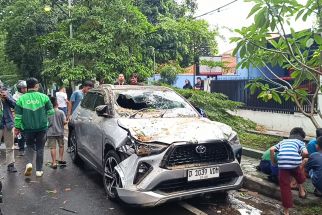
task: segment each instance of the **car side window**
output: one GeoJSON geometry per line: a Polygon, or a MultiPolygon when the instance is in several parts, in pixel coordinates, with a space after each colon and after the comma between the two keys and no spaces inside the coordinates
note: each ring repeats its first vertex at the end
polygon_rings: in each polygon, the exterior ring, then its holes
{"type": "Polygon", "coordinates": [[[94,109],[99,106],[101,105],[105,105],[106,104],[104,99],[104,95],[100,93],[97,93],[97,97],[95,102],[94,109]]]}
{"type": "Polygon", "coordinates": [[[95,109],[94,106],[97,96],[97,94],[90,92],[88,93],[87,93],[82,101],[81,106],[82,107],[86,109],[93,110],[95,109]]]}

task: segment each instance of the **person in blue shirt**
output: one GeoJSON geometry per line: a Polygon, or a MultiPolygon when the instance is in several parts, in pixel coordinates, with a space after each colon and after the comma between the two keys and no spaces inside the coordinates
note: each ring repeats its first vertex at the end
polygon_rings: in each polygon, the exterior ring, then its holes
{"type": "Polygon", "coordinates": [[[307,145],[307,149],[309,154],[310,155],[315,152],[317,152],[317,139],[322,136],[322,128],[318,128],[316,131],[316,138],[311,139],[307,145]]]}
{"type": "MultiPolygon", "coordinates": [[[[67,116],[67,120],[69,121],[74,114],[75,116],[75,113],[80,104],[84,97],[93,87],[94,86],[92,81],[87,81],[82,85],[82,89],[80,90],[75,91],[71,96],[70,99],[71,105],[69,105],[69,108],[67,116]]],[[[69,129],[68,138],[68,145],[67,152],[70,153],[71,142],[70,141],[70,136],[71,132],[73,129],[72,125],[69,122],[68,124],[68,131],[69,129]]]]}
{"type": "Polygon", "coordinates": [[[318,137],[320,138],[317,138],[317,152],[312,153],[309,157],[308,162],[306,166],[306,170],[308,173],[310,177],[315,188],[314,194],[319,197],[322,197],[322,137],[318,137]]]}

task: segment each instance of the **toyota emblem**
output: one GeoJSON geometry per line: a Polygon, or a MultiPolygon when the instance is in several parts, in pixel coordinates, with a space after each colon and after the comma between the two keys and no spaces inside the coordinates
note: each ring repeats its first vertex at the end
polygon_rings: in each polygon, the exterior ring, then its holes
{"type": "Polygon", "coordinates": [[[206,147],[204,145],[200,145],[195,148],[196,153],[200,154],[204,154],[206,151],[206,147]]]}

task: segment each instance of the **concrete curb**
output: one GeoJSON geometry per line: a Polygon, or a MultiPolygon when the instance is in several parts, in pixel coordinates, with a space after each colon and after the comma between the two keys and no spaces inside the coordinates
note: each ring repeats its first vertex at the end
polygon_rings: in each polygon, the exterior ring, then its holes
{"type": "MultiPolygon", "coordinates": [[[[280,190],[278,186],[272,183],[260,178],[249,175],[245,175],[245,178],[243,187],[249,190],[257,192],[262,195],[267,196],[274,199],[281,200],[280,197],[280,190]]],[[[293,190],[294,191],[292,191],[294,204],[299,205],[306,206],[314,204],[320,204],[321,202],[321,198],[316,197],[311,194],[308,195],[306,199],[302,199],[298,197],[298,192],[293,190]]]]}
{"type": "Polygon", "coordinates": [[[243,147],[243,153],[241,153],[245,156],[257,159],[261,159],[262,156],[264,152],[259,150],[251,149],[252,148],[243,147]]]}

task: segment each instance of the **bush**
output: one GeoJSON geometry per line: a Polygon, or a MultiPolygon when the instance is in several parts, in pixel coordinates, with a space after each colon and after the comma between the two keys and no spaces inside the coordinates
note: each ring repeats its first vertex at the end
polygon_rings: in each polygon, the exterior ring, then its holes
{"type": "Polygon", "coordinates": [[[179,72],[175,66],[171,65],[164,65],[160,70],[161,82],[167,84],[172,85],[176,82],[177,78],[177,75],[179,72]]]}
{"type": "Polygon", "coordinates": [[[176,87],[175,91],[180,94],[188,100],[191,104],[204,110],[210,120],[221,122],[227,124],[233,128],[237,131],[245,131],[249,129],[256,129],[256,123],[245,119],[238,116],[231,115],[227,110],[233,110],[244,105],[242,103],[229,100],[227,96],[217,93],[209,93],[205,91],[188,90],[178,89],[176,87]]]}

